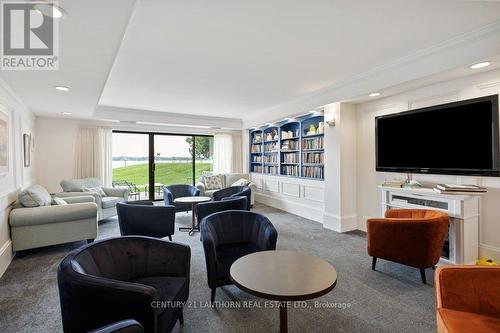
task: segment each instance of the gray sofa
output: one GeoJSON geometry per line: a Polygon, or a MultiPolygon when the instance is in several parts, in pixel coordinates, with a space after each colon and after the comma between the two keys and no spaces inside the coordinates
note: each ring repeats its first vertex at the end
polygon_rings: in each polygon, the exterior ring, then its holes
{"type": "MultiPolygon", "coordinates": [[[[195,185],[200,191],[200,196],[207,196],[212,197],[214,192],[227,187],[230,187],[232,184],[241,179],[245,179],[250,180],[250,175],[246,173],[225,173],[221,174],[222,176],[222,187],[215,189],[209,189],[211,190],[206,189],[206,184],[203,178],[207,175],[211,175],[215,173],[212,173],[207,172],[202,174],[199,182],[195,185]]],[[[254,205],[254,194],[256,189],[256,185],[251,182],[247,185],[251,190],[251,204],[254,205]]]]}
{"type": "Polygon", "coordinates": [[[55,199],[41,186],[35,185],[21,192],[18,199],[14,204],[9,216],[9,221],[13,250],[17,251],[64,243],[82,240],[94,240],[97,236],[97,207],[92,196],[86,196],[72,197],[65,200],[55,199]]]}
{"type": "Polygon", "coordinates": [[[128,201],[129,193],[129,188],[121,188],[103,187],[102,181],[97,178],[86,178],[84,179],[61,180],[60,184],[63,191],[56,194],[57,197],[64,199],[74,196],[89,195],[93,196],[98,208],[98,221],[117,215],[116,206],[118,202],[128,201]],[[100,194],[94,191],[87,193],[88,189],[95,189],[97,188],[101,189],[102,193],[100,194]]]}

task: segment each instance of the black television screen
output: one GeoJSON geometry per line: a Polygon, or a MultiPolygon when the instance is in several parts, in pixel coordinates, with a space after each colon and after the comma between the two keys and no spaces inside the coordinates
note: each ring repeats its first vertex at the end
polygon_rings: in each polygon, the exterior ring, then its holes
{"type": "Polygon", "coordinates": [[[376,170],[394,172],[488,176],[499,176],[499,159],[498,148],[499,144],[498,95],[495,95],[418,109],[410,111],[376,117],[376,170]]]}

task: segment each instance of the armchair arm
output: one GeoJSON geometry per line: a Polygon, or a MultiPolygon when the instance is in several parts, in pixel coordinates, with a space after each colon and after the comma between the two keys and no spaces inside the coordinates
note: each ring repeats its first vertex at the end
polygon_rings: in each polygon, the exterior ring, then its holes
{"type": "Polygon", "coordinates": [[[96,204],[100,207],[101,207],[102,199],[101,195],[97,194],[98,193],[86,192],[60,192],[55,194],[55,196],[64,199],[68,197],[72,197],[89,196],[93,196],[96,204]]]}
{"type": "Polygon", "coordinates": [[[199,182],[195,184],[196,188],[200,191],[200,195],[203,196],[204,196],[206,188],[204,183],[203,182],[199,182]]]}
{"type": "Polygon", "coordinates": [[[67,204],[81,203],[88,202],[95,203],[95,200],[93,196],[89,195],[81,195],[83,196],[67,197],[63,199],[67,204]]]}
{"type": "Polygon", "coordinates": [[[497,287],[500,285],[500,267],[468,266],[443,266],[436,269],[435,279],[437,307],[479,314],[498,318],[500,315],[500,288],[497,287]]]}
{"type": "Polygon", "coordinates": [[[205,258],[207,271],[207,279],[209,287],[213,288],[217,287],[217,268],[216,245],[216,240],[214,240],[213,236],[204,222],[202,220],[201,228],[202,226],[201,234],[203,246],[205,254],[205,258]]]}
{"type": "Polygon", "coordinates": [[[130,192],[128,188],[111,188],[103,187],[102,189],[106,194],[107,196],[116,197],[122,197],[126,200],[128,200],[129,196],[129,192],[130,192]]]}
{"type": "Polygon", "coordinates": [[[189,192],[191,196],[199,196],[201,191],[196,187],[192,186],[189,187],[189,192]]]}
{"type": "Polygon", "coordinates": [[[64,331],[73,332],[85,332],[106,325],[110,322],[133,318],[142,324],[146,332],[153,332],[157,321],[158,310],[152,306],[153,301],[159,300],[157,292],[153,287],[136,283],[126,282],[88,275],[76,272],[72,269],[71,264],[63,268],[59,267],[58,272],[58,280],[64,331]]]}
{"type": "Polygon", "coordinates": [[[173,195],[170,190],[166,187],[163,188],[164,196],[164,201],[165,205],[173,205],[174,201],[173,195]]]}
{"type": "Polygon", "coordinates": [[[265,224],[265,225],[258,235],[257,244],[261,250],[275,250],[276,248],[277,239],[278,235],[276,230],[273,225],[269,222],[265,224]]]}
{"type": "Polygon", "coordinates": [[[90,332],[88,333],[144,333],[143,326],[136,321],[131,319],[129,320],[124,320],[117,322],[111,324],[90,332]]]}
{"type": "Polygon", "coordinates": [[[13,209],[10,214],[10,225],[15,227],[38,224],[45,224],[92,218],[96,218],[97,222],[97,207],[95,203],[86,202],[88,203],[78,203],[66,205],[59,205],[24,208],[13,209]]]}

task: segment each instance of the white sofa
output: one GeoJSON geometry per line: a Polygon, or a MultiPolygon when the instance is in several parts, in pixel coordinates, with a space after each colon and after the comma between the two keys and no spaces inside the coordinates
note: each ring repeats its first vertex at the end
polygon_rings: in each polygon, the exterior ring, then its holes
{"type": "Polygon", "coordinates": [[[52,245],[82,240],[91,241],[97,237],[97,207],[92,196],[85,196],[80,192],[81,196],[68,198],[55,204],[54,200],[43,187],[36,185],[27,189],[20,193],[19,198],[13,206],[9,216],[9,222],[13,247],[13,251],[18,251],[52,245]]]}
{"type": "Polygon", "coordinates": [[[103,187],[102,181],[98,178],[85,178],[83,179],[62,180],[60,184],[63,190],[55,195],[63,199],[74,196],[92,195],[94,198],[98,208],[98,221],[117,215],[116,208],[116,204],[119,202],[128,201],[129,193],[129,188],[113,188],[103,187]],[[105,194],[104,196],[97,193],[90,192],[86,192],[85,189],[92,188],[98,188],[102,189],[105,194]]]}
{"type": "MultiPolygon", "coordinates": [[[[208,172],[202,174],[199,182],[195,185],[200,191],[200,196],[207,196],[212,197],[213,193],[219,190],[224,188],[229,187],[234,183],[240,179],[244,179],[251,180],[250,175],[246,173],[222,173],[222,188],[207,190],[206,185],[204,179],[205,176],[215,174],[208,172]]],[[[250,182],[247,186],[252,190],[251,197],[251,204],[254,205],[254,198],[256,187],[254,183],[250,182]]]]}

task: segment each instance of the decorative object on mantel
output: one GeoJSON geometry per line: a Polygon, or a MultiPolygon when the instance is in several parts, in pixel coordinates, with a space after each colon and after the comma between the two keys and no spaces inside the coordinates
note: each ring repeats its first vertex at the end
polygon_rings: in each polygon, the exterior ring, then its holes
{"type": "Polygon", "coordinates": [[[9,122],[8,111],[0,109],[0,175],[9,172],[9,122]]]}
{"type": "Polygon", "coordinates": [[[487,192],[487,188],[476,185],[458,184],[438,184],[434,189],[437,193],[444,194],[468,195],[479,194],[483,194],[487,192]]]}
{"type": "Polygon", "coordinates": [[[382,185],[382,186],[386,187],[401,188],[403,187],[403,184],[407,181],[405,180],[385,180],[382,185]]]}
{"type": "Polygon", "coordinates": [[[31,147],[31,135],[29,134],[23,134],[23,138],[24,158],[24,167],[30,167],[30,163],[31,147]]]}
{"type": "Polygon", "coordinates": [[[491,259],[481,258],[475,263],[480,266],[497,266],[497,263],[491,259]]]}

